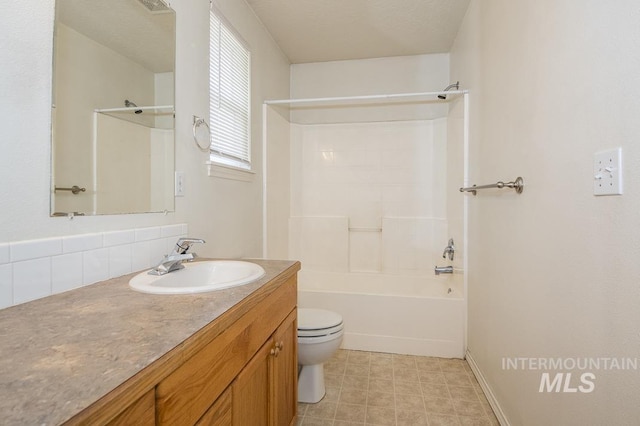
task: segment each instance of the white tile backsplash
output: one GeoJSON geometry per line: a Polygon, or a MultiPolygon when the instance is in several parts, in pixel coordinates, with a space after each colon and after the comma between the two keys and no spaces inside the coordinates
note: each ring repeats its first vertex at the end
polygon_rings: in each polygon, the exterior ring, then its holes
{"type": "Polygon", "coordinates": [[[132,243],[135,242],[135,230],[126,230],[124,231],[120,231],[108,232],[104,233],[104,237],[103,243],[104,247],[109,247],[132,243]]]}
{"type": "Polygon", "coordinates": [[[136,242],[153,240],[158,239],[162,237],[161,232],[161,227],[150,227],[148,228],[135,229],[135,240],[136,242]]]}
{"type": "Polygon", "coordinates": [[[105,280],[109,278],[109,249],[105,248],[101,248],[103,249],[91,250],[83,253],[83,284],[86,285],[105,280]]]}
{"type": "Polygon", "coordinates": [[[63,253],[72,253],[86,251],[101,248],[103,245],[103,234],[99,233],[91,233],[93,234],[88,234],[68,236],[62,238],[63,246],[63,253]]]}
{"type": "Polygon", "coordinates": [[[51,257],[43,257],[43,258],[17,262],[13,262],[13,303],[18,304],[48,296],[52,294],[51,281],[51,257]]]}
{"type": "Polygon", "coordinates": [[[82,285],[82,278],[83,272],[82,268],[83,260],[83,253],[73,253],[51,257],[52,265],[52,293],[55,294],[79,287],[82,285]]]}
{"type": "Polygon", "coordinates": [[[13,305],[12,265],[8,264],[0,265],[0,309],[13,305]]]}
{"type": "Polygon", "coordinates": [[[189,232],[187,223],[163,226],[66,236],[62,237],[4,243],[0,243],[0,309],[55,294],[115,277],[150,268],[161,260],[163,256],[173,249],[177,238],[186,236],[189,232]]]}
{"type": "Polygon", "coordinates": [[[128,274],[132,272],[132,245],[127,244],[119,246],[111,247],[109,249],[109,278],[112,278],[128,274]]]}
{"type": "MultiPolygon", "coordinates": [[[[163,238],[155,240],[149,241],[150,259],[152,265],[155,265],[162,260],[163,256],[164,256],[171,252],[173,247],[167,247],[167,238],[163,238]]],[[[175,244],[175,239],[173,243],[175,244]]]]}
{"type": "Polygon", "coordinates": [[[26,260],[35,259],[61,254],[62,254],[62,238],[48,238],[46,239],[21,241],[10,243],[10,258],[11,262],[17,262],[26,260]]]}
{"type": "Polygon", "coordinates": [[[151,262],[151,241],[142,241],[133,244],[132,247],[132,266],[131,264],[132,271],[140,271],[149,268],[153,266],[151,262]]]}
{"type": "Polygon", "coordinates": [[[182,224],[175,224],[177,225],[173,225],[163,226],[161,229],[161,233],[162,237],[177,237],[183,234],[183,228],[182,224]]]}
{"type": "Polygon", "coordinates": [[[10,262],[10,253],[9,244],[7,243],[4,243],[0,244],[0,265],[5,264],[10,262]]]}

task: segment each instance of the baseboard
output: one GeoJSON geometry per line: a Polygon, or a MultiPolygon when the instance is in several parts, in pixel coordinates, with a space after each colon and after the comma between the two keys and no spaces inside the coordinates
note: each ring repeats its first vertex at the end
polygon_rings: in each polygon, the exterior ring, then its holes
{"type": "Polygon", "coordinates": [[[420,339],[357,333],[345,333],[341,347],[344,349],[389,353],[450,358],[463,358],[464,353],[459,342],[443,340],[420,339]]]}
{"type": "Polygon", "coordinates": [[[466,360],[474,374],[488,401],[497,419],[501,426],[510,426],[510,424],[500,406],[500,405],[475,361],[469,350],[466,350],[466,360]]]}

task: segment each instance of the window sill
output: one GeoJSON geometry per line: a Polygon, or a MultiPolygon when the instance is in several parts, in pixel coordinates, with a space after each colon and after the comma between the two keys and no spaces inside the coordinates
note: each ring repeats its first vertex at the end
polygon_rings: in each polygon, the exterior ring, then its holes
{"type": "Polygon", "coordinates": [[[222,165],[211,161],[207,161],[206,163],[208,167],[208,176],[220,178],[240,181],[249,182],[253,181],[254,177],[256,173],[250,170],[242,169],[234,167],[222,165]]]}

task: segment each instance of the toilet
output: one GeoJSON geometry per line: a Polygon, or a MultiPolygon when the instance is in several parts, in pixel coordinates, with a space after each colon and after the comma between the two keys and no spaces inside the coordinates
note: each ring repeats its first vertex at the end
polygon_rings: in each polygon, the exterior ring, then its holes
{"type": "Polygon", "coordinates": [[[299,366],[298,385],[298,401],[306,403],[317,403],[324,397],[325,393],[324,375],[323,364],[330,359],[340,346],[344,332],[342,316],[332,311],[318,309],[298,308],[298,362],[299,366]]]}

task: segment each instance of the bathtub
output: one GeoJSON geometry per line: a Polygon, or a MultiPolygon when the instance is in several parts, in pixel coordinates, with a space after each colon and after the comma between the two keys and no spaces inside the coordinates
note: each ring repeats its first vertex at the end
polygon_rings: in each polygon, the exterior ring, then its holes
{"type": "Polygon", "coordinates": [[[344,273],[309,271],[302,269],[298,276],[298,306],[302,308],[315,308],[332,310],[342,315],[345,329],[342,348],[348,349],[403,354],[457,358],[464,358],[465,317],[465,301],[463,295],[462,275],[455,274],[442,277],[398,275],[370,273],[344,273]]]}

